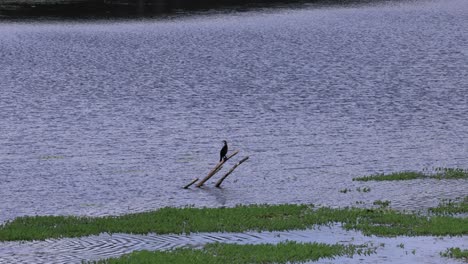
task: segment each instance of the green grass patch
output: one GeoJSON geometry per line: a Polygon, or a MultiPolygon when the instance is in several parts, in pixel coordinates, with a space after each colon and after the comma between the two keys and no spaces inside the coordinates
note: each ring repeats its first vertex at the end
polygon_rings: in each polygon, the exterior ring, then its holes
{"type": "Polygon", "coordinates": [[[468,219],[437,215],[429,217],[416,214],[405,213],[385,208],[370,209],[356,208],[315,208],[310,205],[287,205],[259,205],[239,206],[231,208],[164,208],[154,211],[120,216],[96,217],[52,216],[41,216],[21,217],[0,226],[0,241],[29,240],[42,240],[50,238],[76,237],[92,235],[97,235],[101,233],[122,233],[145,234],[149,233],[166,234],[176,234],[198,232],[242,232],[255,230],[260,231],[276,231],[311,228],[316,225],[326,225],[334,223],[342,223],[346,229],[360,230],[366,235],[390,236],[405,235],[413,236],[422,235],[468,235],[468,219]]]}
{"type": "Polygon", "coordinates": [[[353,178],[353,181],[388,181],[407,180],[411,180],[415,179],[426,178],[426,177],[423,173],[417,172],[413,172],[410,171],[406,172],[399,172],[388,174],[379,174],[368,176],[353,178]]]}
{"type": "Polygon", "coordinates": [[[217,243],[204,245],[203,249],[178,248],[172,251],[137,251],[121,257],[94,262],[100,264],[107,263],[111,264],[128,263],[185,263],[190,264],[194,263],[211,264],[218,264],[231,263],[235,264],[260,263],[284,263],[314,261],[324,258],[333,258],[337,256],[352,256],[356,253],[366,254],[375,253],[374,249],[364,249],[353,245],[347,246],[337,244],[333,245],[329,245],[320,243],[307,243],[286,242],[275,245],[270,244],[248,245],[226,244],[217,243]]]}
{"type": "Polygon", "coordinates": [[[430,208],[429,209],[430,212],[435,214],[444,215],[450,215],[457,214],[468,213],[468,196],[464,197],[466,198],[458,198],[454,200],[448,199],[447,200],[443,200],[439,206],[438,207],[430,208]]]}
{"type": "Polygon", "coordinates": [[[403,180],[426,179],[468,179],[468,170],[456,168],[436,168],[433,172],[427,173],[420,172],[410,171],[397,172],[389,174],[379,174],[368,176],[353,178],[353,181],[399,181],[403,180]]]}
{"type": "Polygon", "coordinates": [[[468,262],[468,250],[462,250],[459,248],[450,248],[440,254],[442,255],[440,256],[465,260],[463,261],[468,262]]]}

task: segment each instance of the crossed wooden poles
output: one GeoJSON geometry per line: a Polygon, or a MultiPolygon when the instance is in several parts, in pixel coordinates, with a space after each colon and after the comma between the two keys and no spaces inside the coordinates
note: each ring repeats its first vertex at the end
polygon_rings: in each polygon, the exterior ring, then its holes
{"type": "MultiPolygon", "coordinates": [[[[239,153],[238,149],[224,159],[219,162],[208,174],[207,176],[197,183],[196,187],[201,187],[201,186],[218,172],[222,169],[224,163],[230,159],[234,156],[239,153]]],[[[245,157],[237,163],[221,178],[218,181],[215,185],[216,187],[220,187],[220,186],[225,179],[241,164],[250,158],[248,157],[249,156],[245,157]]],[[[185,186],[182,188],[186,189],[188,188],[199,180],[199,178],[195,178],[195,179],[185,186]]]]}

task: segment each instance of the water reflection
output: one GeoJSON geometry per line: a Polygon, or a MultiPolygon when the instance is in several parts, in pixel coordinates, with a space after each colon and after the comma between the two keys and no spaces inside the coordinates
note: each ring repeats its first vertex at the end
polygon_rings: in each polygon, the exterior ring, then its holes
{"type": "MultiPolygon", "coordinates": [[[[40,16],[63,17],[70,17],[74,18],[83,17],[148,17],[175,14],[182,14],[191,11],[200,11],[214,9],[238,10],[248,9],[254,7],[263,7],[279,5],[283,5],[285,1],[279,0],[273,0],[269,1],[263,0],[248,1],[240,0],[199,0],[195,1],[175,0],[138,0],[134,1],[120,0],[103,0],[99,1],[91,0],[72,0],[56,1],[52,0],[39,2],[32,0],[30,1],[4,1],[0,6],[0,15],[6,16],[11,18],[18,17],[33,17],[40,16]]],[[[292,1],[287,4],[299,3],[302,1],[292,1]]]]}
{"type": "Polygon", "coordinates": [[[15,18],[34,17],[88,18],[102,18],[157,17],[169,15],[181,15],[199,11],[216,10],[223,12],[241,11],[250,10],[256,8],[289,7],[299,7],[305,4],[324,5],[344,5],[367,3],[386,2],[391,0],[339,0],[294,0],[290,1],[280,0],[198,0],[191,1],[181,0],[136,0],[132,1],[126,0],[48,0],[44,1],[30,0],[23,0],[19,1],[9,0],[4,0],[0,5],[0,18],[5,17],[11,19],[15,18]]]}

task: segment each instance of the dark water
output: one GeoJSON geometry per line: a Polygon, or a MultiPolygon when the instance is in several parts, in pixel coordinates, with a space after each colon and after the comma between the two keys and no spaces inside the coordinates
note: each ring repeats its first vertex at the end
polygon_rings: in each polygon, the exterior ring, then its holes
{"type": "MultiPolygon", "coordinates": [[[[166,206],[229,206],[253,203],[310,203],[332,206],[349,206],[361,201],[368,206],[375,200],[389,200],[394,208],[417,209],[435,205],[442,199],[468,195],[467,180],[448,181],[428,180],[381,183],[356,183],[351,178],[375,173],[450,167],[468,168],[468,17],[468,1],[452,0],[378,5],[291,9],[194,16],[170,20],[62,22],[0,22],[0,222],[23,215],[46,214],[102,215],[144,211],[166,206]],[[212,185],[221,175],[208,182],[204,189],[181,190],[183,186],[195,177],[204,177],[216,162],[224,139],[229,142],[231,150],[242,150],[236,159],[251,156],[225,182],[221,190],[212,185]],[[358,187],[371,187],[367,193],[357,191],[358,187]],[[347,193],[340,193],[345,188],[352,189],[347,193]]],[[[235,163],[229,161],[224,171],[235,163]]]]}
{"type": "Polygon", "coordinates": [[[29,18],[36,19],[40,18],[53,19],[65,19],[69,18],[78,19],[90,19],[88,18],[103,19],[140,18],[144,17],[151,18],[182,16],[196,12],[218,12],[229,13],[256,9],[290,7],[294,6],[297,8],[306,5],[337,5],[366,4],[380,2],[391,2],[392,0],[287,0],[198,0],[194,1],[178,0],[0,0],[0,18],[15,19],[22,19],[29,18]]]}

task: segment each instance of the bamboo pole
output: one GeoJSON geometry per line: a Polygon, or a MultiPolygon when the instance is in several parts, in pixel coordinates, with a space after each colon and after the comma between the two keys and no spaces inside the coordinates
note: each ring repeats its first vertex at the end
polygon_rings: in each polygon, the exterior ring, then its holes
{"type": "Polygon", "coordinates": [[[226,157],[226,159],[220,161],[208,174],[208,175],[197,184],[196,187],[200,187],[208,180],[213,176],[219,171],[221,166],[228,160],[234,156],[239,153],[239,150],[237,150],[230,155],[226,157]]]}
{"type": "Polygon", "coordinates": [[[219,166],[216,170],[213,175],[219,172],[223,167],[223,165],[221,166],[219,166]]]}
{"type": "Polygon", "coordinates": [[[241,160],[230,169],[221,179],[219,179],[215,186],[219,188],[222,183],[227,177],[228,176],[241,164],[245,161],[249,159],[248,155],[247,157],[246,157],[241,160]]]}
{"type": "Polygon", "coordinates": [[[195,178],[194,180],[182,188],[187,189],[197,181],[198,181],[199,178],[195,178]]]}

